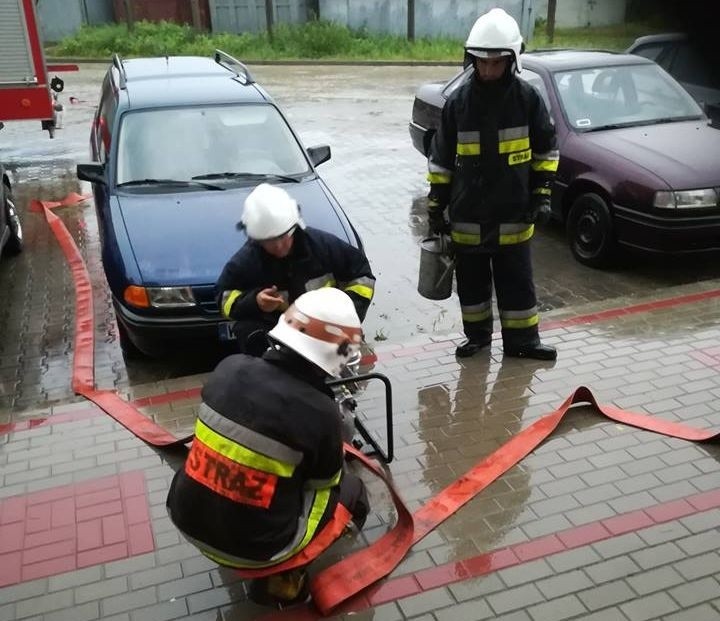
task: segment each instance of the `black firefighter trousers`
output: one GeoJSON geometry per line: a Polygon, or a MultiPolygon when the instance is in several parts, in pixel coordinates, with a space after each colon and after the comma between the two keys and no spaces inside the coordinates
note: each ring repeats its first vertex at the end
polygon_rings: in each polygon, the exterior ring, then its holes
{"type": "Polygon", "coordinates": [[[465,335],[473,342],[489,343],[493,330],[492,292],[494,283],[501,323],[503,344],[506,349],[539,344],[537,303],[532,271],[530,240],[524,242],[500,247],[496,250],[467,252],[458,249],[456,256],[456,267],[457,289],[461,307],[465,335]]]}

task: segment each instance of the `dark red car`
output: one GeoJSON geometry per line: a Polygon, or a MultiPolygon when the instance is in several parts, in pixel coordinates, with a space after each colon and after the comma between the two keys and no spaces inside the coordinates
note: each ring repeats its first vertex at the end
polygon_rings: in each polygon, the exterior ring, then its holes
{"type": "MultiPolygon", "coordinates": [[[[566,225],[570,246],[577,261],[595,267],[603,267],[614,258],[618,245],[659,253],[689,253],[720,250],[720,131],[710,127],[707,117],[690,95],[656,63],[638,56],[595,51],[557,50],[524,54],[522,77],[540,90],[556,124],[561,158],[553,195],[553,216],[566,225]]],[[[409,129],[415,148],[425,155],[439,121],[441,109],[449,94],[471,74],[469,67],[445,84],[425,84],[417,90],[409,129]]]]}

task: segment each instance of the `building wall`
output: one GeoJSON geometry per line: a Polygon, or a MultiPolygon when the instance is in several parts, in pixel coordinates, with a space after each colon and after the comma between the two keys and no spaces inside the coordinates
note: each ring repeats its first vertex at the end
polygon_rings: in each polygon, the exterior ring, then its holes
{"type": "MultiPolygon", "coordinates": [[[[614,25],[623,23],[625,19],[627,0],[557,0],[556,17],[556,27],[564,28],[614,25]]],[[[548,0],[536,0],[536,18],[546,18],[547,12],[548,0]]]]}
{"type": "MultiPolygon", "coordinates": [[[[266,30],[265,0],[209,0],[212,28],[213,32],[230,32],[234,33],[251,32],[257,32],[266,30]]],[[[306,0],[273,0],[274,16],[274,23],[301,23],[307,20],[310,7],[306,0]]]]}
{"type": "MultiPolygon", "coordinates": [[[[534,23],[533,8],[536,0],[415,0],[415,32],[417,37],[435,37],[440,36],[463,39],[478,16],[499,5],[516,18],[525,35],[529,23],[534,23]]],[[[322,19],[345,24],[354,29],[366,29],[371,32],[383,32],[402,36],[407,33],[407,0],[319,0],[319,11],[322,19]]]]}
{"type": "Polygon", "coordinates": [[[112,0],[39,0],[36,7],[42,37],[45,42],[55,42],[76,33],[84,23],[94,25],[113,21],[112,0]]]}

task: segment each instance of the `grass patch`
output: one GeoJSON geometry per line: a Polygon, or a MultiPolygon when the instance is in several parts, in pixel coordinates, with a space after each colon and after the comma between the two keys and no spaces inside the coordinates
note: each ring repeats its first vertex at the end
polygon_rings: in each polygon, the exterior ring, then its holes
{"type": "MultiPolygon", "coordinates": [[[[281,24],[276,27],[272,43],[266,33],[200,33],[188,26],[165,22],[150,22],[140,21],[130,33],[125,24],[111,24],[93,27],[85,26],[75,35],[47,48],[48,56],[84,58],[108,58],[114,53],[129,57],[173,55],[196,55],[209,56],[218,48],[245,61],[271,60],[370,60],[461,61],[463,41],[445,38],[421,39],[411,42],[403,37],[369,33],[363,30],[353,30],[341,25],[324,21],[313,21],[298,25],[281,24]]],[[[636,23],[600,28],[557,29],[552,45],[548,43],[543,23],[539,23],[528,49],[551,47],[578,47],[623,50],[638,36],[658,31],[659,27],[636,23]]]]}

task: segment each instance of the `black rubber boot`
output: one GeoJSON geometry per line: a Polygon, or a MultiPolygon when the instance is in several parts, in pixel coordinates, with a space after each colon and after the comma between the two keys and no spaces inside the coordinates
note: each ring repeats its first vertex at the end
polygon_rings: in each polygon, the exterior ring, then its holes
{"type": "Polygon", "coordinates": [[[509,357],[526,358],[549,361],[556,360],[557,356],[557,351],[555,347],[538,342],[538,343],[519,346],[517,347],[504,347],[504,355],[509,357]]]}
{"type": "Polygon", "coordinates": [[[296,569],[262,578],[252,580],[249,585],[248,594],[249,599],[258,604],[266,606],[287,606],[306,601],[309,596],[309,583],[307,575],[304,569],[296,569]]]}
{"type": "Polygon", "coordinates": [[[481,340],[468,339],[462,343],[456,348],[455,356],[464,358],[473,356],[490,345],[491,343],[491,336],[481,340]]]}

